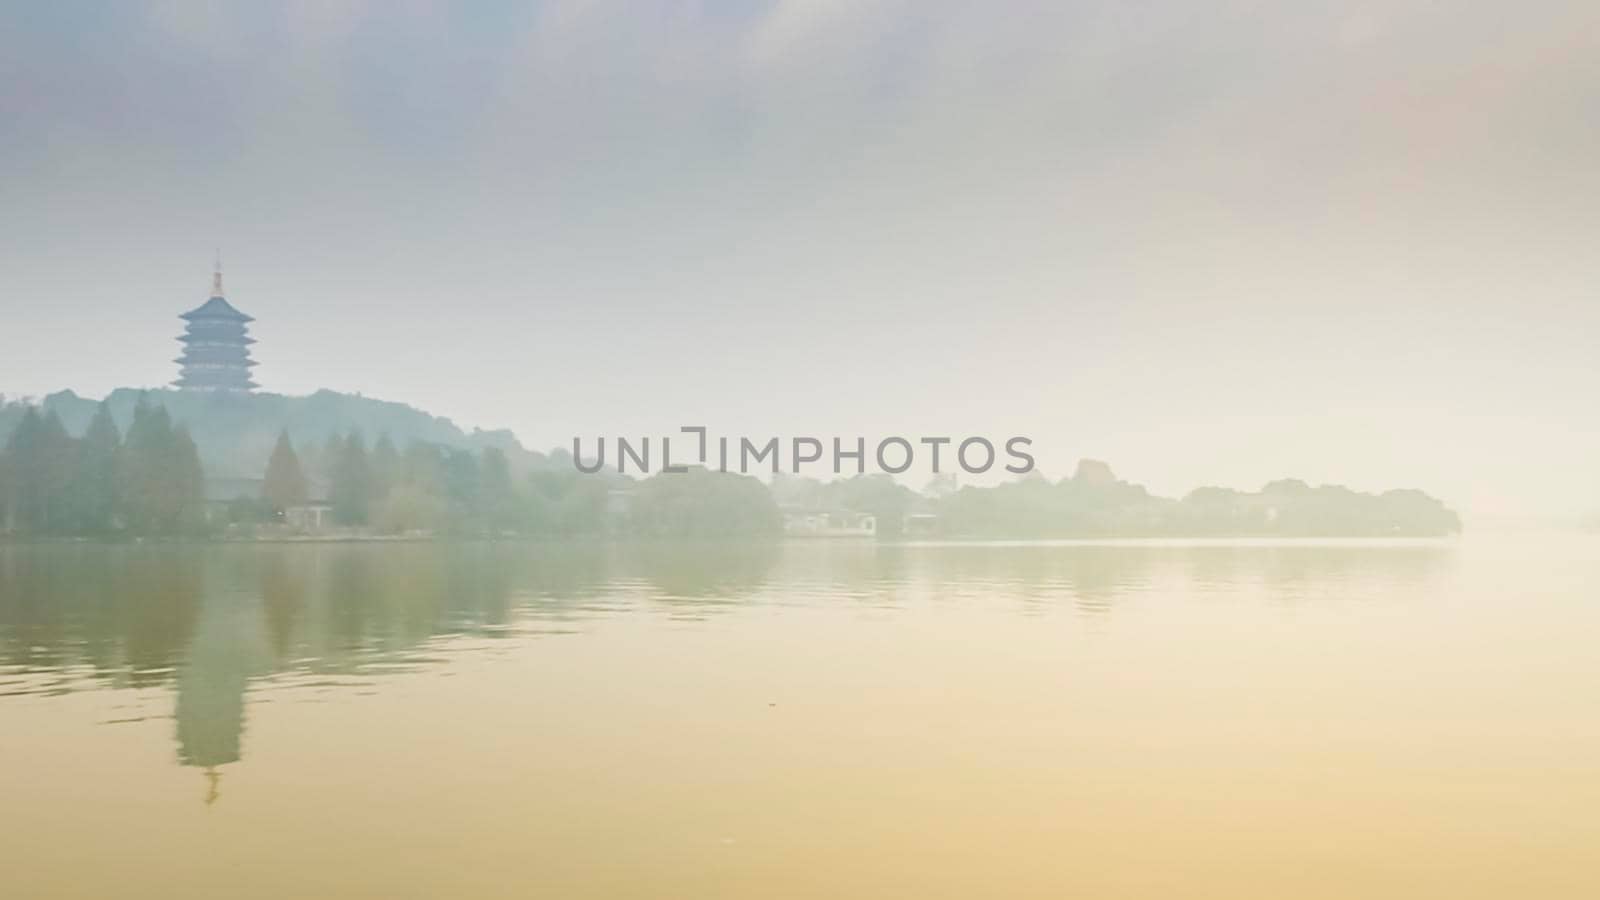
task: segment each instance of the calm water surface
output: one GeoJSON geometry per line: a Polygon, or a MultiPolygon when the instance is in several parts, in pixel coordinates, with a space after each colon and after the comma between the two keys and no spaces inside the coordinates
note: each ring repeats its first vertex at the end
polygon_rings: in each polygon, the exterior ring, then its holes
{"type": "Polygon", "coordinates": [[[1591,898],[1600,890],[1600,536],[1480,536],[1439,544],[1199,544],[887,546],[823,543],[747,547],[452,545],[0,547],[0,894],[9,897],[666,897],[1591,898]]]}

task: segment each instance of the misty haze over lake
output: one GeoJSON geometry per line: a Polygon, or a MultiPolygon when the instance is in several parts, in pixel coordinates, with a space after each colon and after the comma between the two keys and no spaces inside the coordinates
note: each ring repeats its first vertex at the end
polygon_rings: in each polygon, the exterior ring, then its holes
{"type": "Polygon", "coordinates": [[[215,247],[223,247],[232,301],[251,315],[262,388],[295,396],[329,388],[406,402],[471,426],[513,429],[530,448],[563,445],[575,434],[664,433],[689,420],[747,434],[1031,434],[1046,475],[1065,476],[1079,458],[1104,459],[1164,496],[1205,484],[1252,488],[1280,476],[1369,490],[1414,486],[1473,516],[1600,514],[1600,418],[1580,414],[1600,392],[1592,338],[1600,325],[1598,118],[1592,110],[1598,15],[1589,1],[1223,5],[740,2],[696,4],[610,1],[391,6],[372,3],[33,5],[0,28],[1,353],[8,396],[162,385],[175,377],[177,315],[203,302],[215,247]]]}
{"type": "Polygon", "coordinates": [[[10,4],[0,12],[0,867],[0,897],[15,898],[906,900],[1085,897],[1136,900],[1589,900],[1600,895],[1600,414],[1600,5],[1591,0],[1157,3],[921,0],[128,1],[10,4]],[[719,472],[721,439],[773,450],[719,472]],[[898,439],[915,455],[904,472],[877,451],[898,439]]]}
{"type": "Polygon", "coordinates": [[[1600,734],[1591,711],[1598,569],[1595,537],[1418,542],[883,545],[831,542],[748,545],[29,546],[0,547],[0,757],[14,830],[3,852],[8,887],[26,897],[73,891],[135,897],[224,894],[242,898],[337,894],[359,872],[361,895],[606,897],[883,896],[885,885],[914,896],[1380,896],[1400,882],[1426,897],[1583,896],[1593,891],[1600,734]]]}

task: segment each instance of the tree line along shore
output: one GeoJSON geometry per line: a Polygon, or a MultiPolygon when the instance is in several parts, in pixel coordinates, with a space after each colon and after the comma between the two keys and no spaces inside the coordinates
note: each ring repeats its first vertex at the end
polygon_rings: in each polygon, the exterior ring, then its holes
{"type": "Polygon", "coordinates": [[[942,475],[918,492],[881,473],[823,481],[779,474],[769,480],[703,469],[637,478],[615,472],[583,473],[561,449],[547,455],[524,450],[504,433],[462,433],[451,424],[400,405],[341,395],[259,400],[216,398],[202,404],[178,392],[138,392],[89,405],[73,395],[54,395],[43,403],[0,403],[0,535],[10,539],[87,538],[379,539],[400,537],[699,538],[818,536],[877,538],[1316,537],[1435,537],[1459,532],[1462,520],[1437,499],[1414,489],[1373,494],[1282,478],[1252,492],[1205,486],[1174,500],[1119,479],[1105,463],[1083,460],[1069,477],[1052,480],[1039,473],[991,486],[961,485],[942,475]],[[291,431],[314,432],[304,417],[281,421],[295,400],[316,401],[324,437],[293,439],[291,431]],[[405,438],[397,441],[389,429],[339,428],[339,417],[392,426],[405,438]],[[265,455],[240,451],[242,433],[270,449],[265,455]],[[278,426],[268,442],[261,438],[266,423],[278,426]]]}

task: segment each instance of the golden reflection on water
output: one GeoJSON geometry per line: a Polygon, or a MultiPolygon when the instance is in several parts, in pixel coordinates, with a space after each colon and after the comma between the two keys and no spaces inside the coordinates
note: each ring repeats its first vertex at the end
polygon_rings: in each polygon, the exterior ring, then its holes
{"type": "Polygon", "coordinates": [[[870,545],[628,545],[19,546],[0,548],[0,794],[7,824],[0,857],[6,896],[452,897],[1587,897],[1600,895],[1600,719],[1597,715],[1600,539],[1550,535],[1443,543],[870,545]]]}

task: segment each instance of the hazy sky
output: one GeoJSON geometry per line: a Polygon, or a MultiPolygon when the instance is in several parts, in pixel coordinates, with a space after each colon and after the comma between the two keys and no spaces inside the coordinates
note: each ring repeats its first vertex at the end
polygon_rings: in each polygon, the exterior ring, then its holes
{"type": "Polygon", "coordinates": [[[1368,489],[1416,485],[1472,512],[1600,511],[1600,5],[1572,2],[1083,3],[860,0],[443,4],[311,1],[275,4],[11,3],[0,19],[0,390],[12,395],[161,384],[175,377],[179,313],[205,300],[213,247],[222,246],[230,299],[254,317],[263,389],[298,394],[325,387],[409,402],[469,426],[510,427],[534,447],[569,443],[573,434],[651,434],[693,423],[727,434],[1030,434],[1046,474],[1065,474],[1079,456],[1107,458],[1123,476],[1173,494],[1204,482],[1251,488],[1285,474],[1368,489]]]}

